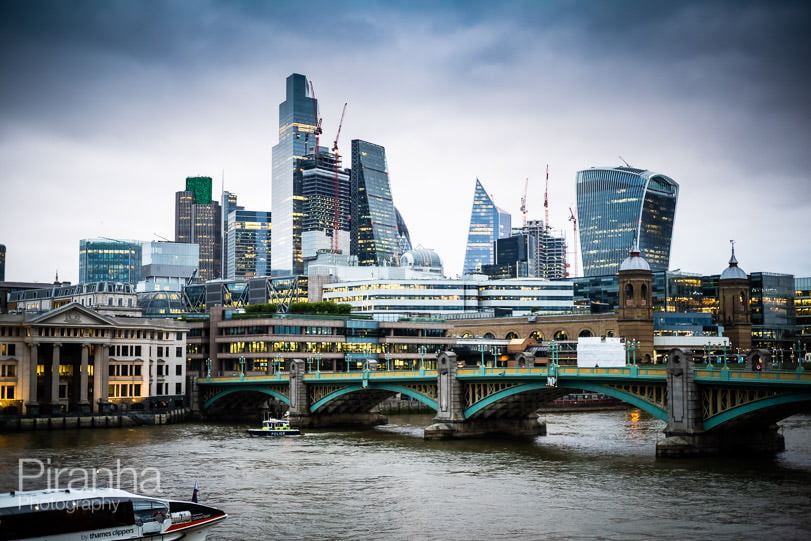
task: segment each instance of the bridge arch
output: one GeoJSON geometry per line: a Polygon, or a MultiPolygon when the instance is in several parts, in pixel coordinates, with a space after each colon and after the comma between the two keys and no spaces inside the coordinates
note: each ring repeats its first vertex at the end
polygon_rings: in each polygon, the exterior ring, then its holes
{"type": "Polygon", "coordinates": [[[394,393],[400,393],[415,399],[435,411],[439,409],[436,401],[425,395],[406,387],[394,384],[368,382],[367,386],[356,385],[348,386],[333,392],[325,396],[310,406],[310,412],[314,413],[330,402],[346,394],[368,390],[385,390],[394,393]]]}
{"type": "MultiPolygon", "coordinates": [[[[567,386],[562,381],[558,388],[564,389],[594,391],[613,397],[641,409],[667,423],[668,417],[667,411],[652,404],[634,395],[609,386],[601,384],[585,382],[579,382],[574,386],[567,386]]],[[[505,398],[525,392],[545,389],[549,389],[545,382],[536,382],[519,385],[497,392],[465,409],[463,414],[466,420],[476,413],[505,398]]]]}
{"type": "Polygon", "coordinates": [[[779,407],[782,409],[780,418],[784,418],[796,413],[806,410],[804,407],[799,407],[802,402],[805,407],[811,400],[811,396],[807,394],[794,393],[790,394],[772,397],[751,402],[735,407],[706,419],[703,424],[705,430],[707,431],[718,428],[722,428],[728,423],[734,420],[740,420],[745,416],[750,416],[757,413],[766,413],[779,407]],[[797,404],[798,408],[784,408],[793,404],[797,404]]]}
{"type": "Polygon", "coordinates": [[[254,392],[262,393],[273,397],[289,405],[290,401],[289,397],[270,389],[260,386],[249,386],[245,387],[238,387],[224,390],[216,394],[210,398],[203,404],[202,409],[204,410],[208,408],[216,402],[224,397],[235,393],[254,392]]]}

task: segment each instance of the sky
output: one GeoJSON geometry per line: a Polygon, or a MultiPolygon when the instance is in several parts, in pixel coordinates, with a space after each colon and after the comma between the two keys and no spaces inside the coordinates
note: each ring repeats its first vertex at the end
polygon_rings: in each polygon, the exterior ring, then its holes
{"type": "Polygon", "coordinates": [[[0,7],[0,243],[7,245],[6,280],[31,282],[78,281],[79,239],[100,237],[146,240],[174,239],[174,195],[190,176],[211,176],[250,210],[271,209],[271,147],[278,142],[278,104],[284,100],[285,78],[295,71],[312,80],[323,121],[325,147],[334,141],[343,104],[348,103],[339,143],[347,154],[352,138],[385,146],[393,196],[415,243],[438,251],[449,277],[461,273],[476,178],[519,225],[521,197],[526,182],[528,219],[544,218],[545,167],[549,164],[549,222],[572,240],[569,208],[576,210],[575,172],[591,167],[628,164],[667,175],[681,185],[669,266],[687,272],[716,275],[728,265],[730,240],[734,238],[737,258],[745,272],[777,272],[811,277],[811,244],[808,227],[811,210],[811,71],[809,65],[811,5],[806,2],[696,1],[328,1],[3,1],[0,7]]]}

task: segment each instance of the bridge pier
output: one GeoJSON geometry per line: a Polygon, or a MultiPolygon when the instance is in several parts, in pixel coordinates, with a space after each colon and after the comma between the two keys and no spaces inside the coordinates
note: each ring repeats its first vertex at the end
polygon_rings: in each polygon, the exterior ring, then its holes
{"type": "Polygon", "coordinates": [[[502,435],[521,437],[528,437],[546,434],[546,424],[540,421],[535,413],[523,418],[486,418],[464,419],[464,403],[462,393],[462,383],[457,380],[457,363],[456,354],[452,352],[442,352],[437,359],[437,382],[438,410],[432,424],[424,429],[424,439],[431,440],[466,439],[502,435]]]}
{"type": "Polygon", "coordinates": [[[658,442],[656,448],[656,457],[683,457],[707,455],[754,453],[773,453],[785,450],[785,443],[783,435],[779,433],[777,425],[772,424],[762,425],[743,424],[726,429],[704,430],[701,394],[694,379],[694,362],[689,354],[681,350],[673,350],[669,356],[667,368],[668,416],[669,420],[665,430],[665,439],[658,442]]]}

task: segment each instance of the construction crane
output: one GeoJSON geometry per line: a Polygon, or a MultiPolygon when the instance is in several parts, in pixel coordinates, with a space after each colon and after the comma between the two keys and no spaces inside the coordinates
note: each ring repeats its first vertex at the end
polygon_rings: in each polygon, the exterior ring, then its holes
{"type": "Polygon", "coordinates": [[[527,215],[527,207],[526,205],[527,199],[528,177],[525,181],[525,184],[523,194],[521,198],[521,203],[520,210],[522,214],[523,226],[526,229],[527,215]]]}
{"type": "MultiPolygon", "coordinates": [[[[322,132],[322,118],[320,118],[318,108],[318,103],[315,95],[314,86],[311,80],[308,80],[311,97],[313,101],[313,108],[315,123],[314,129],[315,143],[313,154],[314,158],[317,159],[319,144],[319,137],[322,132]]],[[[309,132],[305,137],[305,148],[306,148],[309,132]]]]}
{"type": "Polygon", "coordinates": [[[334,218],[333,241],[333,253],[339,253],[340,208],[340,182],[339,178],[340,166],[340,157],[338,151],[338,143],[347,106],[347,103],[344,103],[337,132],[332,149],[335,161],[334,170],[334,218]]]}
{"type": "Polygon", "coordinates": [[[544,201],[545,220],[544,225],[546,230],[549,231],[550,227],[549,220],[549,205],[548,196],[549,174],[549,167],[547,163],[546,168],[546,181],[544,201]]]}
{"type": "Polygon", "coordinates": [[[568,220],[572,222],[573,230],[573,238],[572,243],[574,255],[574,263],[575,267],[574,276],[578,276],[579,274],[578,264],[579,256],[578,251],[577,224],[577,220],[575,215],[571,207],[569,208],[570,215],[568,220]]]}

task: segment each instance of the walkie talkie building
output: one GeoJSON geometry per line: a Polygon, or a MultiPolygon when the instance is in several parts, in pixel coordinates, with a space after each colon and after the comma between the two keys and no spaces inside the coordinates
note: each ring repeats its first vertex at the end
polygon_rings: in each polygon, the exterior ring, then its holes
{"type": "Polygon", "coordinates": [[[580,244],[583,262],[584,277],[617,274],[620,265],[638,238],[641,253],[654,272],[668,270],[675,209],[678,197],[678,184],[667,176],[650,171],[627,167],[593,168],[577,172],[577,201],[580,244]]]}

